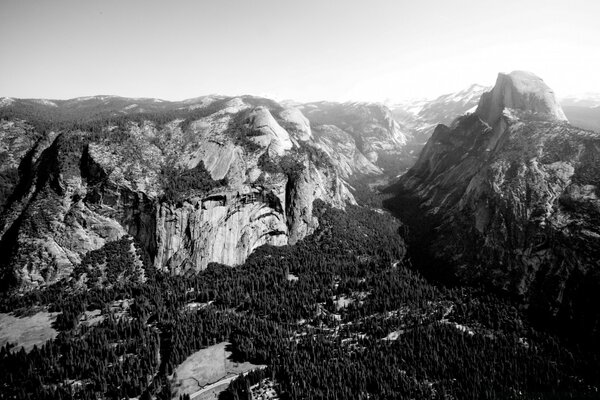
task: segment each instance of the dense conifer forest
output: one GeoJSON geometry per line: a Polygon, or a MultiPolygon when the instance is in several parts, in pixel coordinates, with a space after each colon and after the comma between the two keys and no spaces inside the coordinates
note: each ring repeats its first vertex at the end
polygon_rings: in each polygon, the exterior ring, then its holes
{"type": "Polygon", "coordinates": [[[0,1],[0,286],[0,400],[600,400],[600,0],[560,1],[239,1],[0,1]],[[494,73],[509,66],[520,69],[494,73]]]}
{"type": "Polygon", "coordinates": [[[221,397],[227,399],[248,399],[249,386],[267,378],[275,380],[282,399],[415,399],[428,398],[451,399],[572,399],[598,398],[600,356],[535,329],[519,309],[506,300],[473,290],[432,285],[410,266],[403,238],[406,230],[389,214],[351,205],[343,212],[318,201],[314,210],[321,224],[315,233],[294,246],[259,248],[244,265],[233,268],[212,263],[205,271],[174,276],[153,269],[131,239],[122,239],[88,255],[70,279],[27,295],[3,298],[1,306],[3,312],[31,313],[41,309],[60,312],[54,327],[60,331],[59,337],[29,351],[11,351],[10,344],[0,349],[0,394],[6,399],[40,399],[151,398],[168,399],[172,396],[169,377],[184,359],[201,348],[229,340],[236,360],[267,364],[267,369],[238,378],[221,397]],[[101,311],[101,322],[86,324],[86,312],[101,311]],[[136,262],[142,263],[143,279],[130,279],[136,262]],[[98,264],[106,264],[100,272],[92,272],[98,264]],[[129,304],[125,311],[114,303],[129,304]]]}

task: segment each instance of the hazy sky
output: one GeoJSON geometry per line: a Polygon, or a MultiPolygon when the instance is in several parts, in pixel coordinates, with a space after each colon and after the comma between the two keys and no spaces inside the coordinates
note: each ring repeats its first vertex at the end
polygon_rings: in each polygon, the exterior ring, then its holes
{"type": "Polygon", "coordinates": [[[0,0],[0,96],[23,97],[67,98],[99,94],[112,94],[133,97],[154,97],[176,100],[214,93],[264,95],[279,99],[316,100],[360,100],[379,101],[432,96],[463,88],[472,83],[492,85],[498,72],[524,69],[538,74],[560,95],[582,92],[600,92],[600,0],[389,0],[385,1],[329,0],[196,0],[190,1],[114,0],[0,0]]]}

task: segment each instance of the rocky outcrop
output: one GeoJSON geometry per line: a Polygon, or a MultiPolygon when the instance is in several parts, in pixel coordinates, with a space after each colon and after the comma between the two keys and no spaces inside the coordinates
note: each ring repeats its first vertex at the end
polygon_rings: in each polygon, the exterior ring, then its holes
{"type": "Polygon", "coordinates": [[[33,156],[34,150],[33,149],[37,142],[43,138],[42,134],[34,130],[32,126],[21,120],[0,121],[0,215],[13,192],[14,192],[20,180],[20,176],[23,172],[18,170],[24,158],[33,156]]]}
{"type": "Polygon", "coordinates": [[[324,150],[334,161],[343,178],[347,179],[353,175],[377,175],[382,173],[381,169],[372,163],[359,151],[353,136],[334,125],[321,125],[316,128],[314,133],[320,148],[324,150]]]}
{"type": "Polygon", "coordinates": [[[250,121],[252,129],[255,133],[253,135],[252,140],[264,147],[269,147],[269,151],[272,151],[275,155],[282,156],[285,152],[293,147],[290,137],[287,131],[281,127],[266,108],[262,107],[257,107],[250,115],[250,121]]]}
{"type": "Polygon", "coordinates": [[[277,245],[284,245],[288,243],[288,232],[284,207],[285,193],[254,189],[247,192],[219,192],[203,198],[190,199],[180,206],[165,203],[159,204],[156,213],[156,241],[157,252],[154,263],[157,268],[163,268],[170,271],[179,272],[191,269],[204,269],[211,261],[229,265],[237,265],[244,262],[254,249],[264,244],[277,245]]]}
{"type": "Polygon", "coordinates": [[[286,205],[288,218],[289,238],[289,243],[294,244],[315,230],[319,222],[313,215],[313,204],[316,199],[321,199],[337,208],[341,208],[347,203],[356,204],[352,195],[348,190],[343,180],[341,180],[335,168],[331,166],[325,167],[318,167],[306,158],[303,162],[303,168],[288,181],[286,191],[286,205]]]}
{"type": "Polygon", "coordinates": [[[427,102],[421,107],[416,115],[424,122],[436,125],[439,124],[451,125],[452,122],[456,117],[473,111],[473,108],[476,107],[482,95],[490,90],[490,87],[474,84],[469,87],[455,93],[451,93],[443,95],[431,101],[427,102]]]}
{"type": "Polygon", "coordinates": [[[431,136],[436,126],[440,124],[451,126],[453,121],[458,117],[475,111],[482,94],[490,90],[492,88],[476,84],[474,84],[460,91],[442,95],[434,99],[428,100],[423,99],[408,101],[391,106],[394,117],[398,122],[404,126],[406,131],[410,133],[409,142],[408,144],[417,155],[431,136]]]}
{"type": "Polygon", "coordinates": [[[308,141],[313,139],[310,122],[302,113],[298,108],[287,108],[279,114],[282,119],[287,123],[288,129],[294,138],[300,141],[308,141]]]}
{"type": "Polygon", "coordinates": [[[600,331],[600,315],[596,306],[600,300],[600,201],[598,194],[600,183],[600,135],[568,125],[550,90],[540,79],[528,73],[518,72],[499,76],[496,87],[482,98],[476,113],[459,118],[451,129],[442,125],[437,127],[415,166],[401,179],[396,189],[405,205],[408,198],[419,201],[423,212],[436,222],[425,235],[427,251],[438,261],[432,263],[453,268],[453,275],[464,281],[489,285],[521,299],[538,318],[561,323],[588,333],[600,331]]]}
{"type": "MultiPolygon", "coordinates": [[[[314,132],[317,128],[324,132],[331,131],[331,125],[344,132],[352,137],[356,147],[356,151],[361,153],[366,160],[381,170],[391,174],[397,173],[398,167],[398,156],[402,154],[408,139],[406,134],[394,118],[390,110],[383,105],[374,103],[342,103],[318,102],[302,105],[301,110],[311,122],[314,132]]],[[[346,149],[340,149],[347,154],[346,149]]],[[[361,168],[365,167],[364,162],[361,168]]]]}
{"type": "MultiPolygon", "coordinates": [[[[259,246],[292,244],[313,232],[318,223],[312,212],[313,200],[320,199],[340,208],[354,200],[342,178],[348,174],[338,168],[336,161],[323,155],[313,138],[310,124],[299,110],[281,109],[276,103],[255,98],[216,99],[192,101],[194,108],[184,107],[180,118],[166,120],[159,113],[156,119],[124,120],[116,126],[102,120],[94,122],[93,134],[85,129],[65,129],[23,146],[19,145],[25,138],[15,139],[7,163],[13,170],[18,163],[24,171],[20,187],[2,213],[0,251],[8,256],[1,262],[5,283],[10,277],[23,288],[40,286],[67,277],[89,252],[128,235],[148,254],[155,267],[175,273],[206,268],[211,261],[234,266],[241,263],[259,246]]],[[[14,122],[2,123],[3,135],[12,135],[14,122]]],[[[90,102],[106,101],[91,97],[90,102]]],[[[64,106],[58,101],[57,112],[64,106]]],[[[120,109],[127,106],[117,101],[120,109]]]]}
{"type": "Polygon", "coordinates": [[[127,234],[127,226],[115,216],[97,212],[86,200],[88,189],[86,179],[81,176],[79,166],[85,163],[85,154],[78,134],[62,134],[57,136],[49,135],[55,138],[47,148],[43,145],[49,141],[44,139],[33,149],[31,159],[22,161],[21,167],[25,171],[20,190],[13,192],[13,199],[2,214],[2,235],[0,243],[2,253],[7,256],[1,261],[4,285],[12,278],[26,286],[35,286],[68,276],[76,264],[80,263],[83,255],[127,234]]]}
{"type": "Polygon", "coordinates": [[[492,91],[482,95],[476,113],[482,120],[492,125],[501,117],[506,109],[525,112],[547,120],[566,121],[566,117],[553,92],[543,81],[542,79],[531,73],[523,71],[514,71],[509,74],[499,73],[495,86],[492,91]]]}

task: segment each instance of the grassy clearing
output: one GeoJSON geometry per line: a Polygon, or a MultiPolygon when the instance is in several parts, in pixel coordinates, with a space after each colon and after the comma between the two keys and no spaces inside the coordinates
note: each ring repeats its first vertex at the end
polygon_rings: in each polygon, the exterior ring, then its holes
{"type": "MultiPolygon", "coordinates": [[[[225,348],[230,344],[227,342],[222,342],[199,351],[191,355],[181,364],[177,368],[172,378],[172,387],[175,394],[174,399],[184,394],[192,394],[200,390],[207,385],[217,382],[222,379],[227,378],[260,367],[260,366],[247,362],[241,363],[237,363],[231,360],[231,352],[225,348]]],[[[216,398],[220,392],[226,389],[228,384],[219,386],[209,392],[202,395],[201,399],[216,398]]]]}
{"type": "Polygon", "coordinates": [[[30,351],[35,345],[40,346],[49,340],[55,338],[58,332],[52,328],[52,324],[59,313],[39,312],[31,316],[25,317],[16,317],[12,314],[0,313],[0,347],[8,343],[12,343],[16,345],[13,351],[19,351],[22,347],[26,351],[30,351]]]}

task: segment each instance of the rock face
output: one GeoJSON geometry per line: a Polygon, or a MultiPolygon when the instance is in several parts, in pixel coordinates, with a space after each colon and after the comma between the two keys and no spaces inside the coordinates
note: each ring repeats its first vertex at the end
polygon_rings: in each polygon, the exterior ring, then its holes
{"type": "Polygon", "coordinates": [[[350,134],[334,125],[322,125],[315,128],[314,134],[320,147],[334,160],[343,177],[347,179],[356,174],[373,175],[378,175],[382,174],[381,169],[368,160],[359,150],[355,140],[350,134]]]}
{"type": "Polygon", "coordinates": [[[287,123],[290,129],[294,132],[294,136],[300,141],[308,141],[313,139],[310,122],[302,113],[298,108],[288,108],[280,113],[280,117],[287,123]]]}
{"type": "Polygon", "coordinates": [[[560,121],[567,121],[566,117],[555,96],[553,91],[544,83],[542,79],[531,73],[523,71],[514,71],[509,74],[499,74],[495,85],[492,91],[482,95],[476,113],[484,121],[492,125],[501,117],[505,109],[511,109],[537,115],[544,119],[560,121]]]}
{"type": "Polygon", "coordinates": [[[422,121],[435,124],[440,124],[450,125],[457,116],[464,115],[473,109],[478,103],[482,95],[490,90],[490,87],[474,84],[456,93],[451,93],[440,96],[432,101],[426,102],[420,108],[416,114],[422,121]]]}
{"type": "Polygon", "coordinates": [[[403,157],[406,161],[407,169],[413,166],[417,161],[420,153],[438,125],[443,124],[450,126],[456,118],[474,112],[483,93],[491,89],[483,85],[474,84],[460,91],[442,95],[432,100],[421,100],[409,101],[391,106],[393,116],[409,135],[409,139],[403,157]]]}
{"type": "Polygon", "coordinates": [[[339,208],[355,202],[343,179],[361,168],[341,164],[324,153],[313,138],[310,123],[299,109],[286,109],[269,100],[257,98],[201,98],[174,104],[135,99],[136,108],[122,98],[95,98],[48,103],[29,102],[19,119],[19,99],[8,105],[10,113],[3,117],[0,132],[6,147],[0,168],[14,178],[12,183],[3,185],[3,208],[0,222],[3,283],[28,288],[40,286],[68,276],[87,253],[128,235],[136,239],[137,246],[147,253],[156,268],[180,273],[190,269],[203,269],[211,262],[235,265],[242,263],[258,246],[294,243],[313,232],[319,223],[312,214],[313,200],[320,199],[339,208]],[[102,104],[109,110],[134,110],[141,105],[154,111],[138,116],[136,110],[119,119],[96,117],[92,109],[102,104]],[[89,116],[90,124],[69,125],[70,114],[79,115],[77,109],[89,116]],[[65,120],[57,127],[51,126],[41,135],[48,114],[65,120]],[[41,108],[27,115],[34,105],[41,108]]]}
{"type": "Polygon", "coordinates": [[[474,84],[460,91],[445,94],[431,100],[420,100],[408,101],[391,106],[392,113],[397,121],[406,126],[412,136],[412,142],[416,141],[424,144],[429,138],[438,124],[443,124],[450,126],[455,119],[459,116],[474,112],[482,95],[490,90],[490,87],[477,84],[474,84]]]}
{"type": "Polygon", "coordinates": [[[288,243],[288,232],[285,215],[280,198],[275,193],[255,190],[246,193],[234,192],[217,193],[211,196],[186,202],[179,207],[166,203],[160,204],[156,213],[156,226],[157,252],[154,265],[178,272],[190,269],[203,269],[210,262],[217,262],[229,265],[236,265],[242,263],[254,249],[263,244],[284,245],[288,243]]]}
{"type": "Polygon", "coordinates": [[[325,168],[321,165],[313,163],[307,158],[302,161],[303,168],[289,180],[286,189],[286,207],[288,217],[289,243],[294,244],[315,230],[319,221],[312,215],[314,199],[322,199],[340,209],[347,202],[356,204],[344,181],[340,179],[336,168],[330,166],[325,168]]]}
{"type": "MultiPolygon", "coordinates": [[[[401,178],[396,189],[401,194],[396,201],[407,196],[420,202],[423,211],[435,221],[433,228],[428,232],[427,251],[439,261],[452,267],[454,275],[465,281],[487,284],[518,297],[542,320],[560,322],[562,326],[588,333],[598,333],[600,329],[600,236],[600,134],[582,130],[569,125],[552,92],[540,79],[529,73],[515,72],[507,75],[501,73],[493,90],[483,96],[475,113],[458,118],[452,128],[442,125],[437,127],[414,167],[401,178]]],[[[403,204],[394,204],[398,210],[403,204]]]]}
{"type": "Polygon", "coordinates": [[[9,200],[10,195],[12,194],[19,182],[19,166],[25,157],[32,157],[34,153],[33,149],[35,145],[44,135],[34,131],[33,127],[21,121],[9,121],[5,120],[0,122],[0,214],[3,210],[5,205],[9,200]]]}
{"type": "MultiPolygon", "coordinates": [[[[352,138],[356,151],[362,155],[356,159],[362,164],[360,168],[367,173],[376,173],[387,172],[394,175],[399,168],[399,164],[404,158],[404,152],[408,139],[407,135],[396,121],[388,108],[380,104],[372,103],[342,103],[319,102],[302,105],[301,109],[311,122],[313,130],[322,133],[316,137],[318,142],[322,139],[325,151],[330,145],[327,140],[334,135],[341,136],[345,134],[352,138]],[[363,162],[363,157],[372,165],[368,165],[363,162]]],[[[347,149],[340,149],[344,154],[349,155],[347,149]]]]}
{"type": "Polygon", "coordinates": [[[258,107],[250,114],[252,129],[257,132],[253,139],[256,142],[260,144],[264,147],[267,147],[278,156],[282,156],[286,150],[290,150],[293,146],[288,132],[281,127],[266,108],[262,107],[258,107]]]}

